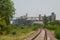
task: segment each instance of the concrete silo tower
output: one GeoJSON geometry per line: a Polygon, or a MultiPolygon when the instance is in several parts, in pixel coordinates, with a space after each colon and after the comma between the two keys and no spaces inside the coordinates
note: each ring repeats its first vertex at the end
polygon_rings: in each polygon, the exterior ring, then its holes
{"type": "Polygon", "coordinates": [[[51,19],[52,21],[56,20],[56,15],[53,11],[51,15],[51,19]]]}
{"type": "Polygon", "coordinates": [[[42,17],[40,13],[39,15],[39,21],[43,20],[42,19],[42,17]]]}

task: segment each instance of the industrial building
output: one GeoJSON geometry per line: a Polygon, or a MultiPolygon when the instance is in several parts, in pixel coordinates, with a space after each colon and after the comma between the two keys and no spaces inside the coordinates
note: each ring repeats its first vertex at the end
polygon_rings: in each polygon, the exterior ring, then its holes
{"type": "MultiPolygon", "coordinates": [[[[42,17],[40,13],[38,17],[28,17],[27,13],[26,15],[20,17],[13,20],[13,24],[16,25],[35,25],[40,24],[38,25],[43,25],[43,17],[44,17],[43,15],[42,17]]],[[[48,23],[53,21],[56,20],[56,13],[55,15],[53,11],[50,16],[47,16],[48,22],[48,23]]]]}

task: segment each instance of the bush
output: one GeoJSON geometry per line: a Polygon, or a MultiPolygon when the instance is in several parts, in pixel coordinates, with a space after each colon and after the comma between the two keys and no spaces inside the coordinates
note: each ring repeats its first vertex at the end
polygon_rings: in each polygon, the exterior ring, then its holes
{"type": "Polygon", "coordinates": [[[21,27],[21,29],[24,29],[24,27],[21,27]]]}
{"type": "Polygon", "coordinates": [[[7,25],[4,29],[6,32],[6,34],[9,34],[11,30],[11,25],[7,25]]]}
{"type": "Polygon", "coordinates": [[[15,31],[11,33],[14,35],[17,33],[15,31]]]}
{"type": "Polygon", "coordinates": [[[10,30],[10,26],[6,25],[6,26],[1,28],[0,33],[1,34],[9,34],[11,29],[10,30]]]}
{"type": "Polygon", "coordinates": [[[59,32],[60,29],[56,29],[55,32],[55,37],[58,39],[60,39],[60,30],[59,32]]]}
{"type": "Polygon", "coordinates": [[[31,29],[35,31],[36,30],[40,27],[38,26],[31,26],[31,29]]]}
{"type": "Polygon", "coordinates": [[[46,28],[50,30],[54,30],[58,27],[55,25],[51,25],[49,24],[45,26],[42,28],[46,28]]]}

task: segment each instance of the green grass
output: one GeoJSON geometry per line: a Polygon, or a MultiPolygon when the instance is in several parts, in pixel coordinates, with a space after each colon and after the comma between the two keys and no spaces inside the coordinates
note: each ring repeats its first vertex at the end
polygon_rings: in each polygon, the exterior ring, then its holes
{"type": "Polygon", "coordinates": [[[26,37],[30,35],[35,32],[38,28],[41,28],[38,26],[21,26],[17,27],[11,27],[11,29],[8,35],[2,35],[0,36],[0,40],[22,40],[26,37]]]}
{"type": "Polygon", "coordinates": [[[22,33],[18,35],[2,35],[0,36],[0,40],[22,40],[26,37],[32,34],[33,33],[35,32],[33,31],[30,32],[25,34],[23,33],[22,33]]]}

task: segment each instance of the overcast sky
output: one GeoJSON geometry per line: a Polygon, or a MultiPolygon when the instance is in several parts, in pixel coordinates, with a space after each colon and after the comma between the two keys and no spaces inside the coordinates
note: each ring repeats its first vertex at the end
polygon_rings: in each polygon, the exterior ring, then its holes
{"type": "Polygon", "coordinates": [[[57,19],[60,19],[60,0],[13,0],[15,8],[16,8],[16,13],[14,17],[19,17],[26,14],[27,12],[28,14],[28,16],[34,16],[32,17],[37,16],[40,14],[43,15],[46,14],[48,16],[49,14],[50,16],[52,12],[56,12],[55,13],[57,17],[57,19]]]}

